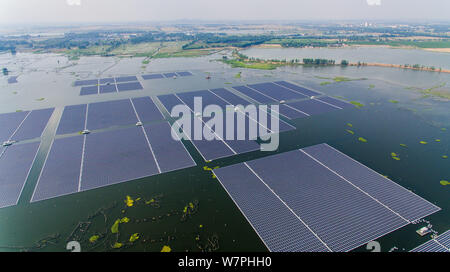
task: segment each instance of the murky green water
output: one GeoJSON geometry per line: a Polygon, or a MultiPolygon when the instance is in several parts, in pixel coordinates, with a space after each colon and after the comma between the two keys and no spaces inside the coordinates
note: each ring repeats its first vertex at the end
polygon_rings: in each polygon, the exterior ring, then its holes
{"type": "MultiPolygon", "coordinates": [[[[362,103],[365,107],[290,121],[298,130],[281,134],[279,153],[325,142],[441,207],[443,210],[427,218],[439,233],[450,228],[449,187],[440,185],[439,180],[450,180],[450,160],[441,157],[450,153],[450,113],[448,101],[431,97],[423,98],[422,94],[404,88],[410,86],[426,88],[444,83],[450,84],[450,75],[443,74],[371,67],[282,68],[270,71],[232,69],[213,60],[222,56],[212,56],[199,58],[159,59],[142,68],[142,59],[90,58],[83,58],[75,65],[62,56],[19,54],[15,56],[0,55],[0,65],[8,67],[14,75],[19,75],[17,84],[8,85],[4,79],[0,81],[0,112],[10,112],[19,109],[35,109],[55,106],[57,111],[43,139],[43,143],[21,198],[17,206],[0,209],[0,250],[21,250],[44,238],[51,243],[38,251],[64,251],[67,239],[80,222],[92,222],[81,240],[82,250],[93,251],[113,250],[110,246],[116,241],[126,243],[132,233],[140,233],[141,238],[131,246],[120,249],[131,251],[160,251],[163,245],[168,245],[175,251],[195,251],[211,249],[217,245],[214,238],[218,238],[219,251],[266,251],[263,244],[216,179],[212,178],[210,172],[203,170],[203,166],[224,166],[274,154],[274,152],[254,152],[205,163],[190,142],[184,143],[199,166],[178,171],[30,204],[29,201],[55,129],[58,116],[65,105],[186,91],[276,80],[290,80],[331,95],[362,103]],[[190,70],[196,75],[184,78],[142,81],[145,90],[113,94],[79,97],[79,88],[72,87],[71,83],[78,78],[175,70],[190,70]],[[109,233],[115,220],[126,216],[132,220],[128,223],[121,224],[119,237],[110,234],[93,245],[87,239],[93,235],[109,233]],[[127,208],[124,202],[126,195],[148,199],[159,197],[159,207],[142,204],[142,200],[127,208]],[[368,79],[320,85],[324,80],[316,76],[326,77],[343,76],[368,79]],[[182,222],[183,208],[191,202],[198,203],[197,211],[182,222]],[[111,207],[102,214],[88,219],[100,209],[111,207]],[[397,153],[401,160],[397,161],[391,158],[391,152],[397,153]],[[53,240],[45,237],[59,233],[59,239],[53,240]],[[350,122],[355,135],[346,132],[350,122]],[[242,70],[242,78],[236,79],[233,75],[242,70]],[[357,137],[364,137],[368,143],[359,142],[357,137]],[[204,79],[208,72],[212,75],[210,80],[204,79]],[[423,139],[428,145],[419,144],[423,139]],[[46,98],[42,102],[36,98],[46,98]],[[392,104],[389,100],[399,101],[392,104]]],[[[378,240],[384,252],[395,246],[408,250],[427,240],[429,237],[419,237],[415,232],[421,225],[409,225],[378,240]]]]}

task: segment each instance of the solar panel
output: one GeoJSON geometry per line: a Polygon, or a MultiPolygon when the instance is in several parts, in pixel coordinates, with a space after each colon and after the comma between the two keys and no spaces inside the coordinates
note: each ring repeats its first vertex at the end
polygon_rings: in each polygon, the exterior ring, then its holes
{"type": "Polygon", "coordinates": [[[99,88],[99,92],[102,93],[110,93],[117,92],[116,87],[116,85],[114,84],[111,84],[107,85],[100,85],[99,88]]]}
{"type": "Polygon", "coordinates": [[[85,86],[81,88],[80,95],[82,96],[87,95],[98,94],[98,86],[85,86]]]}
{"type": "Polygon", "coordinates": [[[115,79],[117,83],[127,82],[132,81],[138,81],[137,77],[135,76],[124,76],[122,77],[116,77],[115,79]]]}
{"type": "Polygon", "coordinates": [[[31,201],[32,202],[43,200],[78,192],[82,155],[84,136],[78,136],[56,139],[55,139],[47,158],[44,164],[42,172],[39,178],[34,192],[31,201]]]}
{"type": "Polygon", "coordinates": [[[330,97],[326,96],[322,97],[316,99],[333,105],[337,106],[341,108],[346,108],[353,107],[353,105],[347,102],[330,97]]]}
{"type": "Polygon", "coordinates": [[[73,105],[65,107],[57,130],[57,134],[66,134],[79,132],[85,129],[86,113],[87,104],[83,104],[81,105],[73,105]]]}
{"type": "Polygon", "coordinates": [[[81,86],[90,85],[94,85],[98,84],[98,80],[96,79],[93,79],[89,80],[81,80],[75,81],[74,86],[81,86]]]}
{"type": "Polygon", "coordinates": [[[196,165],[181,141],[173,139],[171,133],[172,129],[168,122],[161,123],[149,125],[145,125],[145,131],[153,150],[155,156],[161,171],[163,172],[167,172],[184,168],[190,167],[196,165]]]}
{"type": "Polygon", "coordinates": [[[7,81],[8,81],[8,84],[18,83],[17,78],[19,77],[17,76],[12,76],[10,77],[9,77],[7,81]]]}
{"type": "Polygon", "coordinates": [[[172,72],[168,73],[163,73],[163,75],[167,78],[177,77],[176,76],[178,75],[175,73],[172,72]]]}
{"type": "Polygon", "coordinates": [[[37,153],[39,146],[39,142],[34,142],[36,143],[17,144],[7,147],[0,159],[0,208],[16,205],[18,201],[32,165],[37,153]]]}
{"type": "Polygon", "coordinates": [[[316,100],[314,99],[308,99],[310,100],[306,100],[295,102],[285,104],[304,113],[311,115],[322,114],[338,110],[339,108],[335,107],[316,100]]]}
{"type": "Polygon", "coordinates": [[[100,84],[108,84],[106,83],[114,84],[115,82],[114,78],[110,77],[112,78],[101,78],[99,81],[100,84]]]}
{"type": "Polygon", "coordinates": [[[283,104],[282,103],[279,107],[279,111],[280,115],[282,115],[288,118],[289,119],[294,119],[306,117],[310,116],[310,115],[306,113],[293,108],[283,104]]]}
{"type": "Polygon", "coordinates": [[[19,141],[41,137],[42,134],[47,125],[48,122],[55,108],[51,108],[49,109],[33,110],[27,117],[16,132],[12,137],[12,140],[19,141]]]}
{"type": "Polygon", "coordinates": [[[288,89],[276,84],[272,83],[261,83],[257,84],[253,84],[247,85],[250,87],[262,93],[279,101],[284,100],[288,100],[301,99],[306,97],[306,96],[297,92],[294,92],[288,89]]]}
{"type": "Polygon", "coordinates": [[[123,83],[117,84],[117,88],[119,92],[122,91],[140,90],[143,89],[142,85],[138,82],[125,82],[127,83],[123,83]]]}
{"type": "Polygon", "coordinates": [[[272,193],[270,189],[266,186],[243,164],[239,164],[217,169],[213,171],[225,189],[246,218],[250,223],[270,251],[277,252],[282,251],[286,252],[303,251],[328,251],[328,250],[289,209],[272,193]]]}
{"type": "Polygon", "coordinates": [[[9,140],[12,135],[29,113],[29,111],[24,111],[22,112],[17,112],[2,114],[0,114],[0,143],[2,143],[5,141],[9,140]]]}
{"type": "Polygon", "coordinates": [[[209,90],[218,96],[224,99],[234,106],[239,105],[247,106],[247,105],[251,104],[250,102],[238,96],[224,88],[219,88],[209,90]]]}
{"type": "Polygon", "coordinates": [[[145,80],[158,79],[163,78],[165,77],[161,74],[151,74],[147,75],[142,75],[142,78],[145,80]]]}
{"type": "Polygon", "coordinates": [[[136,115],[129,99],[125,99],[123,100],[119,100],[103,102],[93,103],[89,104],[88,106],[87,129],[93,130],[98,129],[106,128],[116,126],[134,124],[138,122],[136,115]]]}
{"type": "MultiPolygon", "coordinates": [[[[257,187],[264,185],[279,202],[287,207],[296,217],[309,231],[301,235],[301,239],[310,239],[321,244],[332,251],[349,251],[412,222],[409,218],[423,217],[440,209],[395,183],[395,194],[399,194],[398,202],[392,202],[388,192],[382,192],[382,187],[394,184],[391,180],[382,184],[365,177],[375,172],[364,166],[358,171],[352,168],[340,169],[339,164],[346,165],[361,165],[355,161],[334,156],[339,152],[325,144],[270,156],[245,163],[213,170],[221,183],[256,230],[260,228],[252,218],[263,218],[264,228],[269,230],[269,235],[261,237],[271,251],[270,242],[279,238],[280,231],[289,230],[278,243],[277,251],[292,251],[290,237],[303,230],[292,222],[288,224],[282,229],[277,225],[279,220],[286,222],[290,219],[272,220],[272,216],[278,212],[277,204],[272,204],[266,208],[261,207],[261,198],[264,202],[269,197],[254,193],[257,187]],[[398,207],[404,207],[409,205],[413,211],[416,207],[418,211],[413,217],[404,217],[398,207]],[[237,171],[238,167],[247,167],[252,173],[243,174],[237,171]],[[356,172],[360,179],[354,180],[350,176],[356,172]],[[245,184],[252,181],[251,185],[245,184]],[[429,209],[423,209],[426,205],[429,209]]],[[[311,243],[303,243],[299,251],[317,251],[317,246],[313,247],[311,243]]]]}
{"type": "Polygon", "coordinates": [[[450,229],[442,234],[435,238],[430,240],[419,246],[411,250],[410,252],[450,252],[450,229]]]}
{"type": "Polygon", "coordinates": [[[182,71],[184,72],[176,72],[177,75],[178,73],[178,75],[183,77],[186,76],[192,76],[193,74],[187,71],[182,71]]]}
{"type": "Polygon", "coordinates": [[[153,156],[141,127],[132,127],[123,129],[90,134],[86,136],[86,140],[81,183],[81,191],[88,190],[127,181],[154,175],[159,173],[158,169],[153,156]]]}
{"type": "Polygon", "coordinates": [[[284,81],[276,81],[274,83],[290,89],[303,94],[310,97],[312,96],[316,96],[321,95],[320,93],[316,92],[300,86],[284,81]]]}
{"type": "Polygon", "coordinates": [[[153,121],[162,120],[164,119],[164,117],[153,101],[150,97],[141,97],[137,98],[133,98],[131,99],[135,109],[139,117],[140,121],[145,122],[149,122],[153,121]]]}
{"type": "Polygon", "coordinates": [[[236,86],[232,88],[251,98],[257,102],[264,104],[269,104],[278,102],[278,101],[274,99],[247,87],[248,86],[236,86]]]}

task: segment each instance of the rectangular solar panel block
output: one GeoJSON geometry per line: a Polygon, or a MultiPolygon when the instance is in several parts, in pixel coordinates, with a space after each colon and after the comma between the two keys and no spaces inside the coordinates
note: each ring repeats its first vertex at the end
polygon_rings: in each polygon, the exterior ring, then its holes
{"type": "Polygon", "coordinates": [[[87,104],[83,104],[81,105],[77,105],[65,106],[57,131],[58,135],[62,134],[66,134],[79,132],[85,129],[86,112],[87,104]]]}
{"type": "Polygon", "coordinates": [[[238,96],[224,88],[219,88],[217,89],[211,89],[210,91],[225,100],[230,104],[235,106],[240,105],[246,106],[252,103],[238,96]]]}
{"type": "Polygon", "coordinates": [[[114,84],[111,84],[107,85],[100,85],[99,88],[99,92],[102,93],[112,93],[117,92],[116,87],[116,85],[114,84]]]}
{"type": "Polygon", "coordinates": [[[0,144],[10,139],[10,138],[19,126],[21,123],[29,113],[29,111],[23,111],[21,112],[16,112],[10,113],[0,114],[0,144]]]}
{"type": "Polygon", "coordinates": [[[310,252],[314,251],[323,252],[328,250],[320,241],[316,239],[303,223],[265,186],[243,163],[213,170],[219,181],[232,199],[263,241],[269,250],[275,252],[310,252]]]}
{"type": "Polygon", "coordinates": [[[430,240],[419,246],[411,250],[410,252],[450,252],[450,229],[442,234],[438,235],[439,236],[435,238],[430,240]]]}
{"type": "Polygon", "coordinates": [[[261,83],[257,84],[249,84],[248,86],[259,91],[260,92],[275,99],[279,101],[283,100],[287,100],[302,99],[306,97],[305,95],[295,92],[281,86],[277,85],[273,83],[261,83]]]}
{"type": "Polygon", "coordinates": [[[48,199],[78,192],[82,155],[84,136],[77,136],[55,139],[44,165],[31,200],[33,202],[48,199]]]}
{"type": "Polygon", "coordinates": [[[141,121],[145,123],[146,122],[150,122],[155,121],[162,120],[165,118],[164,117],[153,101],[150,97],[141,97],[137,98],[132,98],[132,101],[140,120],[141,121]]]}
{"type": "Polygon", "coordinates": [[[247,87],[248,86],[236,86],[232,88],[247,96],[259,103],[265,104],[269,104],[279,102],[277,100],[267,96],[263,95],[263,94],[256,91],[247,87]]]}
{"type": "Polygon", "coordinates": [[[167,78],[177,77],[176,76],[178,75],[175,73],[172,72],[168,73],[163,73],[163,75],[167,78]]]}
{"type": "Polygon", "coordinates": [[[387,205],[393,210],[402,216],[411,221],[417,220],[440,210],[440,208],[394,182],[388,179],[371,169],[356,161],[326,144],[322,144],[302,149],[306,152],[332,169],[340,175],[383,203],[387,205]]]}
{"type": "Polygon", "coordinates": [[[81,190],[83,191],[141,178],[154,175],[159,173],[154,159],[141,127],[132,127],[129,128],[98,133],[93,133],[86,136],[85,156],[83,163],[83,170],[81,182],[81,190]]]}
{"type": "Polygon", "coordinates": [[[443,245],[447,248],[450,248],[450,230],[449,230],[445,232],[444,233],[439,235],[436,239],[436,241],[443,245]]]}
{"type": "Polygon", "coordinates": [[[94,85],[98,84],[98,80],[96,79],[93,79],[89,80],[79,80],[75,81],[74,86],[81,86],[90,85],[94,85]]]}
{"type": "Polygon", "coordinates": [[[104,102],[92,103],[88,105],[88,110],[87,129],[91,130],[100,129],[106,128],[114,126],[127,125],[136,124],[138,121],[135,113],[129,99],[120,100],[110,101],[104,102]]]}
{"type": "Polygon", "coordinates": [[[140,82],[125,82],[127,83],[123,83],[117,84],[117,88],[119,92],[124,91],[141,90],[143,89],[142,84],[141,86],[140,82]]]}
{"type": "Polygon", "coordinates": [[[124,76],[122,77],[117,77],[115,78],[117,83],[125,82],[134,81],[138,81],[137,77],[135,76],[124,76]]]}
{"type": "Polygon", "coordinates": [[[326,96],[322,97],[316,99],[319,100],[320,100],[325,102],[339,107],[344,109],[345,108],[352,108],[353,106],[353,105],[347,102],[330,97],[326,96]]]}
{"type": "Polygon", "coordinates": [[[176,96],[172,94],[167,94],[169,95],[163,95],[157,96],[160,101],[166,109],[169,114],[171,113],[173,107],[177,106],[178,105],[184,105],[182,101],[179,100],[176,96]]]}
{"type": "Polygon", "coordinates": [[[287,103],[289,106],[310,115],[322,114],[338,110],[338,108],[333,106],[331,106],[321,102],[314,99],[310,99],[308,100],[299,101],[297,102],[287,103]]]}
{"type": "Polygon", "coordinates": [[[115,79],[111,77],[112,78],[102,78],[99,80],[99,84],[106,84],[108,83],[113,84],[115,83],[115,79]]]}
{"type": "Polygon", "coordinates": [[[284,116],[288,118],[289,119],[294,119],[307,117],[311,115],[309,115],[305,113],[290,107],[284,104],[280,104],[279,109],[279,114],[284,116]]]}
{"type": "Polygon", "coordinates": [[[142,78],[145,80],[160,79],[165,77],[161,74],[150,74],[148,75],[142,75],[142,78]]]}
{"type": "Polygon", "coordinates": [[[179,75],[177,76],[183,76],[181,77],[188,76],[192,76],[193,74],[187,71],[182,71],[184,72],[177,72],[175,73],[179,75]]]}
{"type": "Polygon", "coordinates": [[[39,147],[39,142],[34,142],[36,143],[17,144],[7,147],[0,159],[0,208],[16,205],[18,201],[36,155],[39,147]]]}
{"type": "Polygon", "coordinates": [[[51,116],[53,114],[54,108],[49,109],[33,110],[24,121],[12,138],[12,140],[19,141],[37,138],[41,136],[43,132],[46,127],[51,116]]]}
{"type": "Polygon", "coordinates": [[[80,96],[89,95],[98,94],[98,86],[85,86],[83,87],[82,87],[80,92],[80,96]]]}
{"type": "Polygon", "coordinates": [[[300,86],[284,81],[276,81],[275,83],[279,85],[283,86],[290,89],[303,94],[310,97],[312,96],[316,96],[321,95],[320,93],[316,92],[300,86]]]}
{"type": "Polygon", "coordinates": [[[10,77],[9,77],[7,81],[8,81],[8,84],[18,83],[17,78],[19,77],[17,76],[12,76],[10,77]]]}
{"type": "Polygon", "coordinates": [[[180,169],[191,167],[196,165],[192,158],[187,151],[183,144],[178,138],[174,139],[172,136],[172,128],[168,122],[158,123],[159,124],[147,125],[145,126],[145,130],[159,166],[162,172],[167,172],[180,169]]]}

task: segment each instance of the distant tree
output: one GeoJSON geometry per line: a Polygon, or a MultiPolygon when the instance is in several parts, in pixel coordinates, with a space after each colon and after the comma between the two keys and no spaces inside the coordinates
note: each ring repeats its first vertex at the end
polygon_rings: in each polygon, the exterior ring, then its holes
{"type": "Polygon", "coordinates": [[[341,64],[340,62],[341,66],[348,66],[349,64],[350,63],[346,60],[341,60],[341,64]]]}
{"type": "Polygon", "coordinates": [[[3,75],[7,76],[9,72],[7,68],[3,68],[2,71],[3,75]]]}

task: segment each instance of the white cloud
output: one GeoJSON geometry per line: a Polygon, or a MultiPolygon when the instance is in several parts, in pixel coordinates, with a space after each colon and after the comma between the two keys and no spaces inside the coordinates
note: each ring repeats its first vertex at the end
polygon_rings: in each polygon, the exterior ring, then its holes
{"type": "Polygon", "coordinates": [[[381,0],[366,0],[368,5],[371,6],[380,6],[381,4],[381,0]]]}
{"type": "Polygon", "coordinates": [[[66,0],[68,5],[71,6],[80,6],[81,4],[81,0],[66,0]]]}

